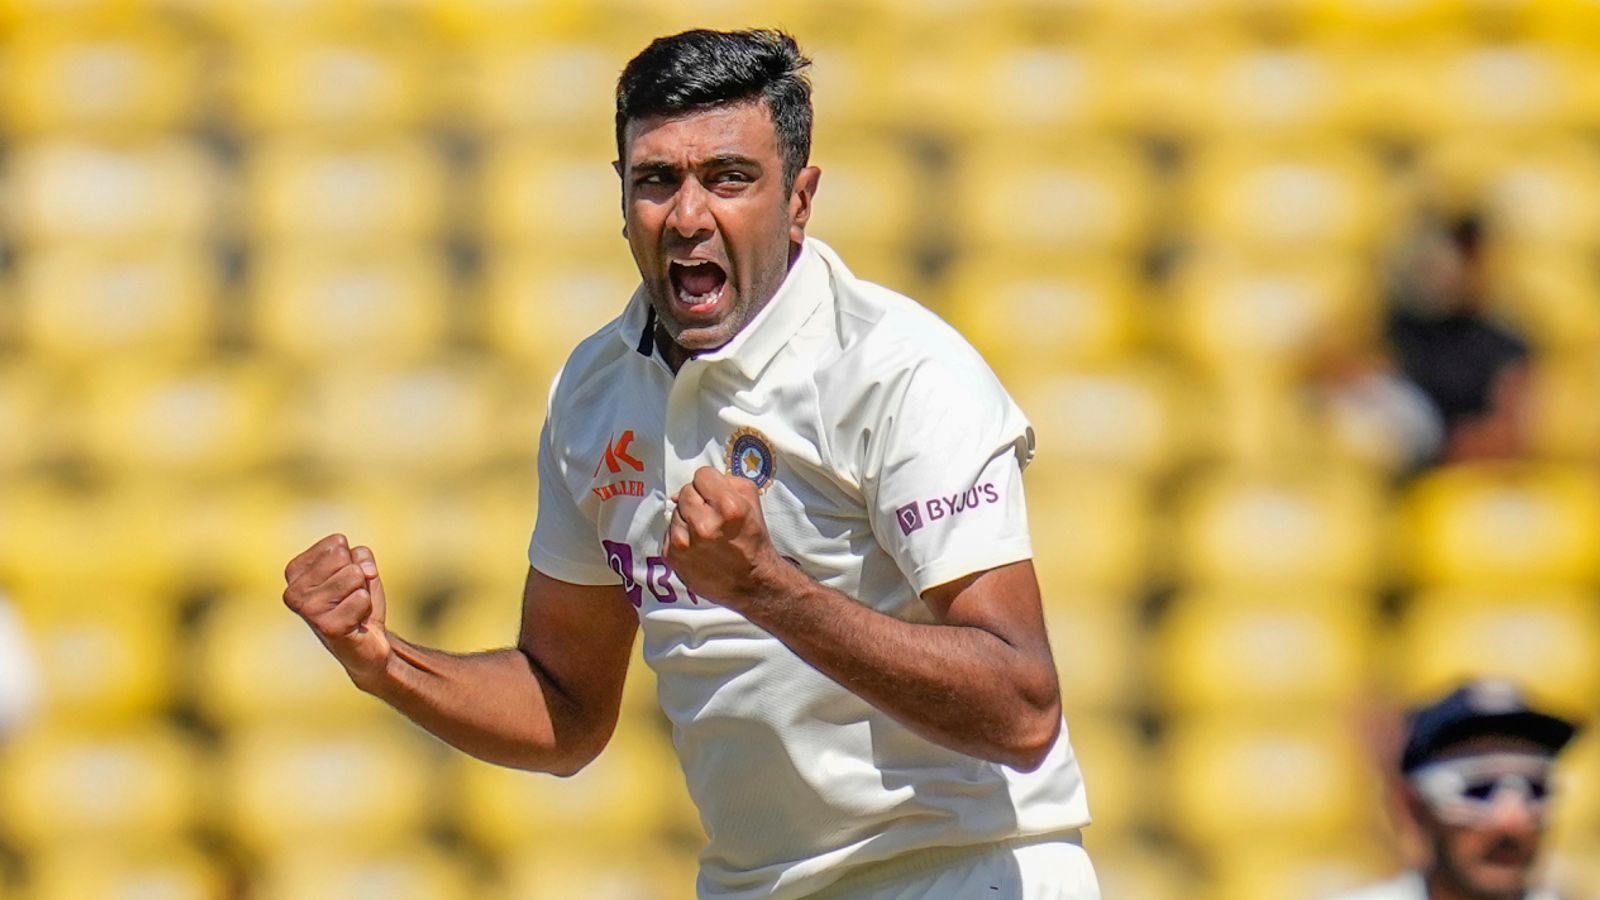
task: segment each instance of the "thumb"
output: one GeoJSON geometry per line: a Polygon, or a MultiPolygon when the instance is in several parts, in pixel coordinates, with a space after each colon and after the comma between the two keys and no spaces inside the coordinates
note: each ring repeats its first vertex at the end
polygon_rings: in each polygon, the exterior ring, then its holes
{"type": "Polygon", "coordinates": [[[366,587],[372,600],[372,608],[365,624],[383,627],[386,621],[386,595],[374,555],[369,547],[359,546],[352,550],[353,559],[361,569],[366,580],[366,587]]]}

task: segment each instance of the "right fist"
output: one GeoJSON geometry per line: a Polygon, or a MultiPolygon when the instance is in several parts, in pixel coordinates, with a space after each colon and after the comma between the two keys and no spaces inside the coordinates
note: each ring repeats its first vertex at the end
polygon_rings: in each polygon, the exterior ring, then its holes
{"type": "Polygon", "coordinates": [[[290,561],[285,570],[286,589],[282,597],[287,607],[303,618],[327,649],[342,664],[352,681],[363,690],[372,691],[382,679],[393,651],[384,625],[386,606],[384,591],[373,554],[367,547],[350,548],[344,535],[334,534],[324,538],[290,561]]]}

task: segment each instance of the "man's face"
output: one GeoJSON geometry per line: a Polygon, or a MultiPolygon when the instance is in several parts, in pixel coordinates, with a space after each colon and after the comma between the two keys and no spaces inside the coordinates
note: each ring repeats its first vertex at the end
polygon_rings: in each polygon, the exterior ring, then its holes
{"type": "Polygon", "coordinates": [[[629,122],[625,130],[624,159],[619,161],[626,234],[648,298],[668,336],[691,354],[720,347],[747,325],[775,294],[787,274],[791,249],[801,241],[820,171],[809,167],[799,174],[792,189],[786,189],[778,137],[765,102],[749,101],[668,117],[650,117],[629,122]]]}
{"type": "Polygon", "coordinates": [[[1549,780],[1538,778],[1533,769],[1517,764],[1515,759],[1537,760],[1547,752],[1526,741],[1513,738],[1480,738],[1443,756],[1445,762],[1467,763],[1467,768],[1477,772],[1463,781],[1463,793],[1470,802],[1470,812],[1432,802],[1421,791],[1413,798],[1418,820],[1434,851],[1435,872],[1465,895],[1480,900],[1522,900],[1528,888],[1531,870],[1539,852],[1544,828],[1544,802],[1549,780]],[[1498,780],[1502,787],[1485,789],[1498,780]]]}

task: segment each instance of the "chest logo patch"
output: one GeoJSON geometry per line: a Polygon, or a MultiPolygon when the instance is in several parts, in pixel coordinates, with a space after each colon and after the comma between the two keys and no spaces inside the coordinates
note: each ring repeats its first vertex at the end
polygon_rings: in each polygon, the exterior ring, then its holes
{"type": "Polygon", "coordinates": [[[731,435],[725,449],[725,457],[728,473],[752,481],[762,493],[769,487],[775,474],[776,462],[770,443],[764,435],[752,428],[740,428],[731,435]]]}

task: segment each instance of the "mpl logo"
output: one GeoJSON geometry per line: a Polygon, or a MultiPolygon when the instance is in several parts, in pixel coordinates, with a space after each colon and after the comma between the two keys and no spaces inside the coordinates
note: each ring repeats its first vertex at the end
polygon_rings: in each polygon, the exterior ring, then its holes
{"type": "Polygon", "coordinates": [[[924,523],[918,502],[912,502],[896,509],[896,517],[903,534],[907,536],[923,527],[924,523]]]}

